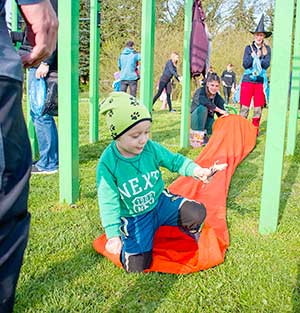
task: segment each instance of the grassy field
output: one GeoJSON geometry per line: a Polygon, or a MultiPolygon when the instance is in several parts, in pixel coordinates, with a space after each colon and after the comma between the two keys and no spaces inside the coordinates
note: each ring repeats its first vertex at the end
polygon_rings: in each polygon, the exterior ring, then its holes
{"type": "MultiPolygon", "coordinates": [[[[174,275],[155,273],[129,275],[95,252],[92,247],[92,242],[102,231],[99,216],[95,183],[95,171],[98,159],[103,150],[110,141],[102,116],[100,126],[100,142],[93,145],[88,143],[88,103],[81,101],[80,106],[80,200],[72,207],[58,203],[58,175],[32,177],[29,206],[32,217],[30,237],[17,290],[15,312],[173,312],[300,312],[300,150],[299,139],[295,157],[285,158],[283,175],[279,225],[276,233],[268,236],[259,235],[258,226],[265,140],[266,114],[265,112],[261,135],[258,139],[256,148],[238,167],[232,179],[227,204],[227,218],[231,241],[224,263],[214,268],[190,275],[174,275]]],[[[179,149],[180,114],[160,111],[158,102],[155,107],[152,137],[173,151],[179,151],[191,158],[195,158],[200,150],[179,149]]],[[[176,175],[164,171],[166,186],[175,179],[176,175]]],[[[178,112],[181,107],[174,105],[178,112]]]]}

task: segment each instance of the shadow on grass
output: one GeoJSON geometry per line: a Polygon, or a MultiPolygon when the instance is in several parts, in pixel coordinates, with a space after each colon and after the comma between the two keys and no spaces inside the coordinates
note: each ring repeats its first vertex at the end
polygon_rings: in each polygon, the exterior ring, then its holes
{"type": "Polygon", "coordinates": [[[300,262],[298,265],[297,280],[296,285],[293,291],[292,302],[293,300],[293,312],[295,313],[299,313],[300,311],[300,262]]]}
{"type": "Polygon", "coordinates": [[[280,199],[279,214],[278,222],[279,224],[284,214],[284,212],[286,208],[287,202],[292,192],[293,186],[295,184],[299,169],[299,164],[292,163],[290,166],[287,173],[284,178],[282,182],[282,186],[284,187],[284,190],[282,188],[281,193],[280,199]]]}
{"type": "Polygon", "coordinates": [[[96,268],[102,259],[92,251],[90,245],[88,245],[78,253],[72,257],[62,261],[55,262],[48,266],[47,265],[47,270],[37,275],[32,274],[33,277],[27,277],[26,281],[22,285],[21,283],[17,291],[15,311],[18,312],[23,312],[26,310],[33,312],[34,306],[39,306],[47,296],[54,293],[55,290],[59,290],[63,291],[66,285],[77,279],[85,273],[93,271],[96,272],[96,268]]]}
{"type": "Polygon", "coordinates": [[[104,150],[109,144],[112,141],[109,139],[104,139],[106,140],[102,140],[96,143],[93,143],[80,146],[79,151],[79,163],[82,164],[88,163],[94,160],[98,160],[100,156],[104,150]]]}
{"type": "Polygon", "coordinates": [[[149,313],[156,312],[160,305],[164,302],[166,297],[169,293],[173,285],[178,281],[178,275],[173,274],[151,273],[146,274],[135,274],[139,276],[132,287],[119,299],[117,303],[114,303],[108,312],[110,313],[121,312],[145,312],[149,313]],[[133,308],[133,303],[135,303],[135,307],[133,308]]]}
{"type": "MultiPolygon", "coordinates": [[[[152,140],[157,142],[166,141],[169,139],[180,136],[180,129],[175,127],[180,127],[178,122],[176,121],[177,122],[169,123],[166,128],[159,130],[157,130],[151,131],[152,135],[152,140]]],[[[178,141],[178,145],[179,147],[179,143],[178,141]]]]}

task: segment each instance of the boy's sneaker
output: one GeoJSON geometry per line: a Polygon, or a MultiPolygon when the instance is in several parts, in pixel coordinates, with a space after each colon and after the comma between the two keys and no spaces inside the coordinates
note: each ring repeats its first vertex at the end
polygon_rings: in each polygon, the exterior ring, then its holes
{"type": "Polygon", "coordinates": [[[174,113],[177,111],[174,109],[173,109],[168,112],[174,113]]]}
{"type": "Polygon", "coordinates": [[[32,174],[54,174],[58,172],[58,169],[50,170],[43,170],[39,169],[36,165],[32,165],[31,175],[32,174]]]}

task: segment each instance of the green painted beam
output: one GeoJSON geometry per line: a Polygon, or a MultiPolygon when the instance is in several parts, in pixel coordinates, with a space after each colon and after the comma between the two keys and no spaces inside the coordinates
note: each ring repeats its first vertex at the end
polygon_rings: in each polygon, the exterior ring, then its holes
{"type": "Polygon", "coordinates": [[[79,160],[78,137],[78,104],[79,74],[78,68],[79,50],[79,1],[65,0],[62,5],[58,5],[58,17],[60,22],[58,36],[58,92],[59,114],[59,175],[60,201],[70,204],[74,203],[79,197],[79,160]]]}
{"type": "Polygon", "coordinates": [[[270,98],[268,113],[265,154],[264,163],[264,171],[262,188],[259,233],[264,234],[274,232],[277,227],[279,211],[282,171],[283,164],[284,146],[287,107],[290,72],[292,33],[294,13],[294,1],[275,0],[275,10],[273,40],[271,67],[270,98]]]}
{"type": "Polygon", "coordinates": [[[180,136],[180,147],[188,147],[189,141],[189,131],[190,109],[190,50],[190,39],[192,27],[192,10],[193,0],[185,0],[185,8],[184,31],[184,49],[183,62],[183,66],[182,95],[181,123],[180,136]]]}
{"type": "Polygon", "coordinates": [[[18,7],[16,2],[15,1],[11,1],[11,15],[12,13],[11,20],[11,27],[12,31],[16,31],[20,30],[18,28],[18,7]]]}
{"type": "Polygon", "coordinates": [[[294,46],[292,64],[292,80],[291,84],[290,107],[289,115],[288,132],[288,136],[286,150],[286,155],[294,155],[296,145],[297,131],[297,124],[298,114],[299,100],[300,78],[300,0],[297,0],[296,15],[295,27],[294,32],[294,46]]]}
{"type": "Polygon", "coordinates": [[[155,27],[155,0],[143,0],[142,5],[142,19],[141,42],[141,70],[140,93],[140,100],[150,111],[152,110],[153,88],[153,69],[154,49],[155,27]]]}
{"type": "Polygon", "coordinates": [[[90,0],[90,53],[89,76],[89,97],[90,103],[89,126],[89,139],[90,143],[94,143],[98,141],[98,130],[99,128],[98,123],[99,113],[98,115],[99,92],[99,61],[100,39],[100,0],[90,0]]]}

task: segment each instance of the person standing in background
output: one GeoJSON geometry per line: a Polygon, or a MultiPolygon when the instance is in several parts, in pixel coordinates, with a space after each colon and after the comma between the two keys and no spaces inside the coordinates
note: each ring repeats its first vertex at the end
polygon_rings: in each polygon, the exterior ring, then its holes
{"type": "Polygon", "coordinates": [[[30,145],[22,109],[22,82],[23,78],[22,63],[26,67],[36,66],[49,56],[55,49],[57,38],[58,21],[52,6],[48,0],[18,0],[17,2],[30,31],[28,37],[33,48],[31,52],[19,57],[12,44],[5,19],[5,0],[0,0],[0,49],[1,53],[0,64],[0,204],[0,313],[11,313],[13,310],[16,287],[28,238],[30,215],[27,208],[28,204],[29,181],[31,170],[31,152],[30,145]]]}
{"type": "Polygon", "coordinates": [[[259,127],[262,113],[262,109],[266,104],[268,96],[268,81],[266,71],[270,67],[271,53],[271,48],[265,43],[264,39],[271,36],[272,32],[265,31],[264,26],[264,15],[262,15],[255,31],[250,33],[254,34],[254,41],[245,47],[243,59],[243,66],[245,70],[242,79],[240,94],[240,115],[248,119],[249,110],[252,99],[254,107],[253,114],[252,123],[257,129],[257,136],[259,133],[259,127]]]}
{"type": "Polygon", "coordinates": [[[136,52],[134,49],[134,41],[128,41],[125,47],[121,53],[118,60],[118,65],[120,72],[120,80],[121,82],[120,91],[127,92],[128,86],[130,90],[130,95],[136,97],[137,89],[137,83],[140,77],[139,76],[138,66],[141,59],[140,53],[136,52]]]}
{"type": "Polygon", "coordinates": [[[234,71],[233,70],[233,66],[230,62],[227,66],[226,70],[224,70],[221,76],[221,82],[222,80],[224,95],[226,105],[227,104],[229,104],[230,96],[232,91],[233,93],[236,88],[236,75],[234,71]]]}
{"type": "Polygon", "coordinates": [[[167,101],[169,109],[169,112],[175,112],[177,111],[172,108],[171,95],[171,88],[168,88],[168,84],[172,81],[173,75],[177,80],[177,81],[181,82],[181,76],[180,78],[177,72],[177,66],[179,59],[179,54],[176,52],[172,52],[171,57],[167,62],[164,69],[162,76],[160,78],[159,83],[158,90],[156,94],[153,99],[153,106],[157,100],[161,95],[164,90],[166,90],[167,96],[167,101]]]}

